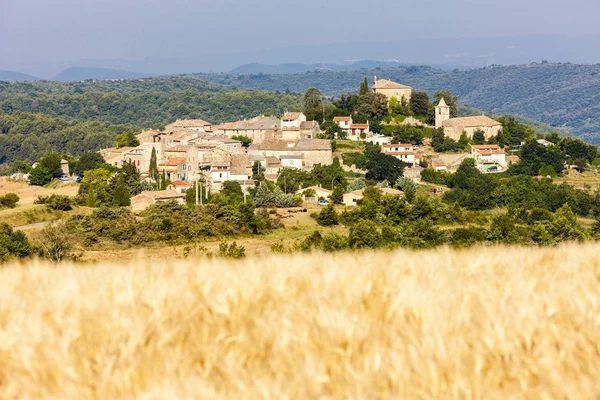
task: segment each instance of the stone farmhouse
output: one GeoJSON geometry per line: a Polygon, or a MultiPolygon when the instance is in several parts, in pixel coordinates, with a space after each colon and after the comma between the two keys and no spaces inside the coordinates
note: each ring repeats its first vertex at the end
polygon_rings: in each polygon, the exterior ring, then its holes
{"type": "Polygon", "coordinates": [[[403,98],[408,105],[411,99],[413,88],[405,85],[401,84],[388,80],[382,79],[378,80],[376,76],[374,78],[374,83],[372,87],[372,93],[381,93],[387,97],[388,101],[394,96],[401,104],[403,98]]]}
{"type": "Polygon", "coordinates": [[[263,141],[261,144],[252,144],[248,150],[248,154],[253,157],[267,168],[267,161],[270,156],[270,169],[288,167],[299,168],[309,170],[313,168],[315,164],[329,165],[333,162],[331,141],[322,139],[303,139],[294,141],[276,140],[263,141]],[[279,163],[278,165],[273,158],[278,159],[279,163]]]}
{"type": "Polygon", "coordinates": [[[497,135],[502,129],[502,124],[486,116],[475,116],[455,118],[450,118],[450,108],[442,97],[439,104],[435,108],[435,128],[443,128],[445,136],[458,141],[464,131],[471,140],[474,133],[479,130],[483,132],[486,140],[497,135]]]}
{"type": "Polygon", "coordinates": [[[179,204],[185,204],[185,195],[172,190],[164,190],[160,191],[147,191],[135,196],[131,198],[131,205],[132,211],[137,212],[142,211],[151,205],[158,203],[158,202],[175,201],[179,204]]]}

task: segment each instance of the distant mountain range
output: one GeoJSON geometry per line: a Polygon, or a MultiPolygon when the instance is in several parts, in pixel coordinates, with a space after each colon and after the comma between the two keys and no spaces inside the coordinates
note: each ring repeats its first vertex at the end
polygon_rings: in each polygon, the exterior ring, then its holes
{"type": "Polygon", "coordinates": [[[247,64],[228,71],[232,74],[280,74],[299,73],[311,71],[348,71],[364,69],[385,68],[389,68],[398,66],[399,62],[391,61],[362,60],[357,62],[338,64],[327,63],[315,64],[310,64],[294,63],[275,65],[256,63],[247,64]]]}
{"type": "Polygon", "coordinates": [[[141,78],[148,77],[148,75],[141,74],[133,72],[108,68],[97,68],[75,67],[70,67],[52,78],[51,80],[64,81],[81,81],[91,79],[104,80],[141,78]]]}
{"type": "Polygon", "coordinates": [[[0,81],[7,81],[11,82],[22,81],[34,81],[39,80],[41,79],[34,76],[14,71],[4,71],[0,70],[0,81]]]}

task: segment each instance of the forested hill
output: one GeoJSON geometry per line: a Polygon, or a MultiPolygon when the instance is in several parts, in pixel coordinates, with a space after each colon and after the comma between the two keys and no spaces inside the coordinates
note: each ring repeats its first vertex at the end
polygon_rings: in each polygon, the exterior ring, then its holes
{"type": "Polygon", "coordinates": [[[173,76],[169,77],[108,81],[62,82],[51,81],[20,83],[0,82],[0,111],[8,115],[21,111],[33,113],[40,113],[69,120],[109,122],[115,124],[129,124],[142,128],[159,128],[179,118],[199,118],[215,123],[253,117],[262,113],[280,114],[286,110],[300,109],[302,102],[302,96],[298,94],[272,93],[252,90],[234,91],[198,78],[173,76]]]}
{"type": "Polygon", "coordinates": [[[326,95],[339,95],[346,92],[356,92],[360,81],[366,76],[371,81],[376,76],[409,85],[420,91],[426,91],[430,94],[445,88],[458,95],[460,102],[498,114],[512,114],[526,116],[549,124],[555,127],[563,127],[573,134],[593,143],[600,144],[600,65],[588,65],[535,63],[521,66],[498,66],[483,69],[444,71],[425,66],[414,66],[383,69],[363,69],[356,71],[315,71],[293,74],[267,74],[244,75],[218,74],[199,74],[194,76],[231,87],[261,90],[303,92],[309,87],[317,87],[326,95]]]}

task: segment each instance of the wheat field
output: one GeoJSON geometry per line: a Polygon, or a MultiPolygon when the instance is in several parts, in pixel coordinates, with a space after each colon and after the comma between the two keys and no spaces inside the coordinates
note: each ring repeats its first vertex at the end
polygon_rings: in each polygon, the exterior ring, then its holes
{"type": "Polygon", "coordinates": [[[0,268],[0,398],[7,399],[464,399],[550,398],[591,399],[600,397],[600,261],[595,244],[544,249],[492,247],[458,251],[446,249],[413,253],[405,251],[271,256],[234,261],[220,259],[138,260],[126,264],[56,265],[38,261],[0,268]]]}

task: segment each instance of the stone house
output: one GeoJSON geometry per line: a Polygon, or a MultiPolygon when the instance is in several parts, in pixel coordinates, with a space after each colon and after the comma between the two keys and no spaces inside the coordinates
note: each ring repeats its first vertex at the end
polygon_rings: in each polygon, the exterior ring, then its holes
{"type": "Polygon", "coordinates": [[[332,190],[326,189],[319,186],[309,186],[311,187],[303,188],[300,189],[295,193],[303,198],[303,201],[310,202],[316,202],[321,198],[328,199],[331,194],[333,193],[332,190]],[[315,196],[313,197],[306,197],[302,194],[309,189],[311,189],[315,191],[315,196]]]}
{"type": "Polygon", "coordinates": [[[188,176],[190,172],[188,166],[187,161],[185,157],[179,158],[173,158],[163,161],[158,164],[158,170],[161,174],[164,172],[169,180],[173,181],[176,180],[181,180],[183,181],[188,180],[188,176]]]}
{"type": "Polygon", "coordinates": [[[411,99],[413,88],[408,86],[404,85],[388,80],[383,79],[379,80],[375,76],[374,81],[372,88],[373,93],[380,93],[386,96],[389,101],[393,96],[397,99],[399,103],[402,103],[402,99],[404,99],[408,105],[411,99]]]}
{"type": "Polygon", "coordinates": [[[144,210],[151,205],[155,204],[159,202],[175,201],[179,204],[185,204],[185,195],[171,190],[164,190],[160,191],[147,191],[140,194],[131,198],[131,209],[135,212],[139,212],[144,210]]]}
{"type": "MultiPolygon", "coordinates": [[[[359,201],[363,199],[364,195],[364,189],[361,189],[346,193],[343,196],[343,203],[347,206],[356,206],[359,201]]],[[[405,195],[403,191],[391,188],[380,188],[380,190],[383,195],[397,196],[401,196],[405,195]]]]}
{"type": "Polygon", "coordinates": [[[240,121],[238,123],[221,125],[216,127],[216,132],[217,134],[221,133],[227,136],[245,136],[250,138],[255,143],[260,143],[265,140],[278,138],[281,137],[282,123],[280,119],[273,117],[268,117],[260,116],[250,120],[240,121]]]}
{"type": "MultiPolygon", "coordinates": [[[[304,169],[312,169],[315,164],[330,165],[333,161],[331,145],[331,140],[315,139],[302,139],[293,141],[275,140],[266,140],[259,144],[252,144],[248,150],[248,154],[252,156],[275,157],[281,161],[281,156],[302,156],[304,169]]],[[[291,163],[292,158],[288,158],[286,162],[291,163]]],[[[298,158],[294,158],[296,161],[298,158]]]]}
{"type": "Polygon", "coordinates": [[[174,133],[180,131],[187,130],[191,130],[199,132],[205,132],[211,128],[212,124],[206,121],[199,119],[179,119],[165,127],[165,131],[168,133],[174,133]]]}

